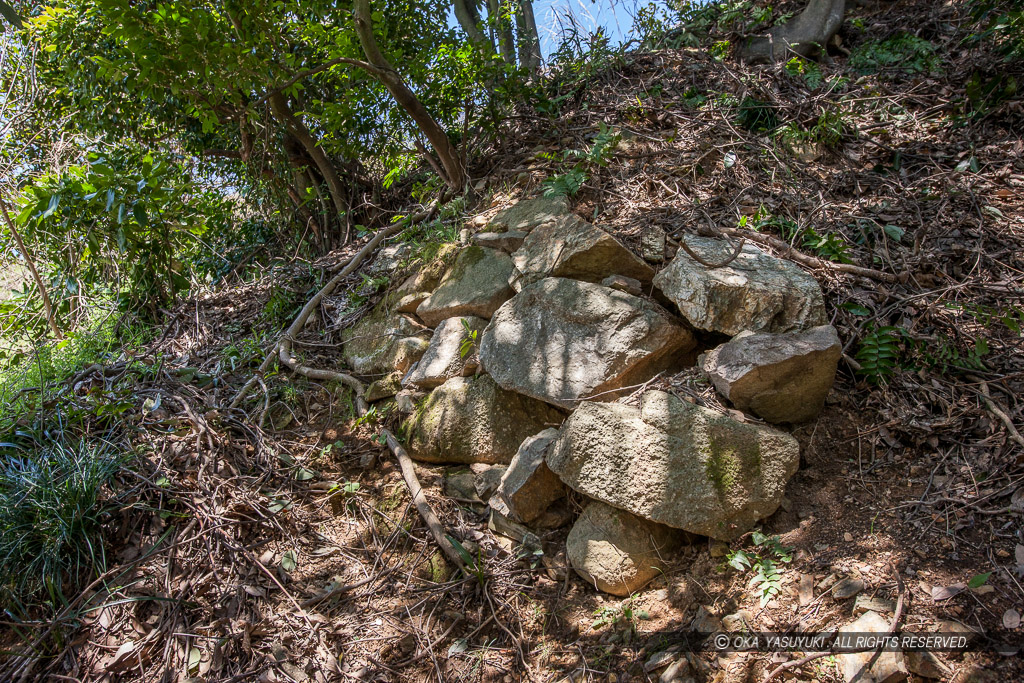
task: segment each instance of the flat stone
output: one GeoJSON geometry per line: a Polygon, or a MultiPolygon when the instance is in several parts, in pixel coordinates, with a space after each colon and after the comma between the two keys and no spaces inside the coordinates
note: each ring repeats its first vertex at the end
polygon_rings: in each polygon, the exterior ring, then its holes
{"type": "MultiPolygon", "coordinates": [[[[392,365],[395,370],[403,374],[408,372],[413,365],[417,363],[429,347],[429,341],[422,337],[405,337],[397,341],[393,350],[393,360],[392,365]]],[[[424,335],[428,330],[423,330],[424,335]]]]}
{"type": "Polygon", "coordinates": [[[640,239],[641,241],[641,257],[645,260],[651,263],[662,263],[665,259],[666,235],[665,231],[657,225],[645,224],[641,229],[640,239]]]}
{"type": "Polygon", "coordinates": [[[503,500],[513,519],[529,524],[542,515],[554,501],[564,497],[566,490],[560,479],[550,470],[545,462],[546,450],[558,435],[558,430],[549,428],[523,441],[504,474],[494,496],[503,500]]]}
{"type": "Polygon", "coordinates": [[[488,225],[489,230],[495,232],[520,231],[528,233],[537,226],[554,220],[571,213],[568,201],[565,197],[539,197],[532,199],[520,200],[515,204],[498,212],[488,225]]]}
{"type": "Polygon", "coordinates": [[[410,415],[414,413],[418,402],[426,398],[427,393],[408,389],[402,389],[395,394],[396,404],[399,413],[406,415],[410,415]]]}
{"type": "MultiPolygon", "coordinates": [[[[805,329],[827,323],[823,298],[818,282],[792,262],[770,256],[749,242],[744,244],[738,256],[724,267],[710,268],[700,263],[681,250],[667,267],[654,277],[654,284],[665,296],[676,304],[685,318],[698,329],[734,335],[744,330],[779,333],[805,329]]],[[[723,263],[733,254],[734,247],[726,240],[688,235],[685,243],[706,262],[723,263]]]]}
{"type": "Polygon", "coordinates": [[[430,292],[415,292],[401,297],[396,305],[396,309],[398,313],[414,314],[421,303],[430,297],[430,292]]]}
{"type": "Polygon", "coordinates": [[[605,278],[601,281],[601,285],[639,297],[642,293],[642,283],[638,280],[620,275],[612,275],[605,278]]]}
{"type": "Polygon", "coordinates": [[[547,464],[567,485],[585,495],[653,521],[723,541],[734,540],[778,508],[787,482],[799,466],[799,447],[794,437],[762,425],[741,422],[659,391],[647,391],[641,398],[641,408],[620,404],[585,402],[564,422],[558,438],[547,453],[547,464]]]}
{"type": "MultiPolygon", "coordinates": [[[[836,658],[846,683],[898,683],[907,679],[908,673],[902,652],[885,652],[877,653],[873,650],[865,652],[837,654],[836,658]]],[[[888,633],[890,624],[875,612],[867,612],[855,621],[840,628],[839,633],[860,633],[883,634],[888,633]]]]}
{"type": "Polygon", "coordinates": [[[506,301],[515,293],[507,283],[514,269],[510,257],[503,252],[476,246],[471,246],[462,250],[436,290],[417,309],[417,314],[427,325],[432,327],[449,318],[459,316],[475,316],[487,319],[506,301]]]}
{"type": "Polygon", "coordinates": [[[367,386],[364,398],[370,403],[395,396],[402,388],[401,383],[402,374],[398,372],[394,372],[381,379],[374,381],[367,386]]]}
{"type": "Polygon", "coordinates": [[[405,424],[410,457],[426,462],[508,464],[524,439],[562,421],[562,414],[545,403],[502,389],[487,375],[472,378],[458,377],[450,379],[432,392],[405,424]]]}
{"type": "Polygon", "coordinates": [[[495,249],[509,253],[513,252],[521,247],[528,233],[517,230],[504,232],[483,232],[473,235],[471,239],[472,243],[478,246],[495,249]]]}
{"type": "Polygon", "coordinates": [[[575,408],[580,399],[600,395],[603,400],[613,400],[618,389],[642,382],[676,362],[696,344],[691,333],[655,303],[599,285],[561,278],[548,278],[527,288],[498,310],[482,335],[480,354],[482,365],[502,387],[569,409],[575,408]]]}
{"type": "Polygon", "coordinates": [[[679,547],[677,532],[667,527],[644,520],[625,511],[596,501],[589,503],[570,531],[566,541],[568,562],[586,582],[605,592],[619,596],[627,596],[641,588],[663,572],[666,566],[665,559],[679,547]]]}
{"type": "MultiPolygon", "coordinates": [[[[407,360],[416,343],[405,339],[422,336],[429,338],[430,331],[409,317],[398,313],[394,306],[397,300],[396,294],[388,294],[371,311],[352,327],[342,331],[342,355],[348,367],[357,375],[381,375],[390,373],[407,360]]],[[[424,351],[428,340],[422,339],[424,351]]]]}
{"type": "Polygon", "coordinates": [[[833,385],[842,347],[835,330],[830,324],[803,331],[778,334],[761,333],[738,337],[707,353],[704,358],[703,369],[719,392],[733,403],[737,409],[754,413],[767,421],[775,423],[798,423],[812,419],[820,412],[833,385]]]}
{"type": "Polygon", "coordinates": [[[482,503],[477,496],[474,485],[476,475],[472,471],[464,470],[463,471],[446,473],[444,480],[443,489],[444,495],[454,498],[465,500],[469,500],[482,503]]]}
{"type": "Polygon", "coordinates": [[[608,233],[574,215],[570,215],[537,227],[528,235],[523,244],[512,256],[517,273],[511,284],[517,291],[546,277],[565,277],[592,282],[599,282],[609,275],[618,274],[633,278],[643,282],[650,282],[654,276],[654,270],[608,233]]]}
{"type": "Polygon", "coordinates": [[[482,500],[486,501],[492,497],[500,484],[502,478],[507,468],[501,465],[492,465],[490,466],[483,466],[481,470],[475,474],[474,486],[477,496],[482,500]]]}
{"type": "Polygon", "coordinates": [[[407,265],[412,255],[412,245],[406,242],[385,246],[379,250],[374,260],[367,269],[372,274],[390,274],[402,269],[402,267],[407,265]]]}
{"type": "Polygon", "coordinates": [[[452,377],[472,375],[479,368],[479,360],[476,348],[478,341],[474,341],[471,335],[475,332],[479,341],[480,334],[489,322],[474,316],[447,318],[437,325],[428,347],[414,370],[405,381],[406,386],[421,389],[428,389],[439,386],[452,377]]]}

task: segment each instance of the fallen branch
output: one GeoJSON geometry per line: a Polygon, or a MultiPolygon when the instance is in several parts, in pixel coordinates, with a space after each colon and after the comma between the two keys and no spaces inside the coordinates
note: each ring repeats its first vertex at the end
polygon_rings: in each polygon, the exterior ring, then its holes
{"type": "Polygon", "coordinates": [[[980,385],[980,395],[983,400],[991,412],[998,417],[1007,429],[1009,437],[1020,446],[1024,447],[1024,439],[1013,423],[1011,419],[1006,412],[999,407],[992,399],[988,385],[983,379],[974,375],[967,375],[967,379],[971,381],[976,382],[980,385]]]}
{"type": "MultiPolygon", "coordinates": [[[[389,429],[381,429],[389,448],[398,461],[405,481],[417,511],[424,520],[436,542],[449,560],[460,569],[466,570],[466,565],[455,548],[446,536],[443,527],[430,506],[418,480],[411,458],[389,429]]],[[[356,396],[356,407],[360,416],[365,415],[370,408],[364,398],[365,387],[362,382],[348,374],[330,370],[312,368],[301,364],[291,353],[291,339],[287,337],[281,340],[279,360],[294,372],[308,378],[329,381],[337,381],[353,389],[356,396]]]]}
{"type": "Polygon", "coordinates": [[[245,397],[258,382],[257,378],[261,376],[268,370],[277,355],[285,356],[283,346],[286,340],[290,348],[291,340],[304,326],[310,315],[319,305],[323,298],[331,293],[339,283],[363,263],[376,249],[384,239],[399,232],[407,227],[432,217],[439,207],[444,194],[429,207],[429,208],[410,217],[408,221],[401,221],[380,230],[374,236],[366,245],[345,264],[343,268],[316,293],[306,304],[292,323],[270,350],[255,375],[247,381],[234,397],[229,405],[230,410],[237,408],[245,397]]]}
{"type": "Polygon", "coordinates": [[[818,268],[865,277],[889,283],[902,283],[907,281],[909,273],[905,272],[898,275],[884,272],[851,264],[839,263],[825,260],[799,252],[786,242],[775,237],[737,228],[722,229],[724,234],[742,237],[751,241],[769,246],[780,251],[784,257],[811,268],[818,268]]]}

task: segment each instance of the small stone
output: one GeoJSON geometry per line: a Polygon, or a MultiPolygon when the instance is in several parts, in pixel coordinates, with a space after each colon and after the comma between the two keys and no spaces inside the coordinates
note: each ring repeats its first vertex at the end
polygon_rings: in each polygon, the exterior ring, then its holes
{"type": "Polygon", "coordinates": [[[644,260],[653,263],[660,263],[664,262],[666,241],[666,233],[661,227],[647,223],[641,229],[641,255],[644,260]]]}
{"type": "Polygon", "coordinates": [[[669,650],[656,653],[647,660],[644,665],[644,671],[648,673],[667,666],[671,664],[676,658],[680,656],[678,652],[669,650]]]}
{"type": "Polygon", "coordinates": [[[502,252],[477,246],[471,246],[462,250],[436,290],[417,309],[417,315],[429,326],[434,327],[446,319],[458,316],[475,316],[487,319],[506,301],[515,293],[507,283],[514,269],[510,256],[502,252]]]}
{"type": "Polygon", "coordinates": [[[611,275],[601,280],[601,285],[639,297],[642,293],[642,283],[638,280],[620,275],[611,275]]]}
{"type": "Polygon", "coordinates": [[[487,325],[487,320],[473,316],[449,318],[438,324],[426,350],[415,368],[404,381],[405,386],[420,389],[429,389],[439,386],[452,377],[472,375],[477,371],[479,364],[475,335],[479,336],[487,325]]]}
{"type": "Polygon", "coordinates": [[[569,533],[566,544],[569,563],[587,583],[613,595],[628,596],[662,573],[665,567],[665,558],[679,546],[676,530],[644,520],[629,513],[595,501],[587,506],[569,533]]]}
{"type": "Polygon", "coordinates": [[[814,580],[812,575],[808,574],[801,574],[799,579],[798,596],[798,602],[801,607],[808,605],[814,600],[814,580]]]}
{"type": "Polygon", "coordinates": [[[728,544],[722,541],[711,541],[709,552],[712,558],[719,558],[727,556],[729,553],[730,549],[728,544]]]}
{"type": "Polygon", "coordinates": [[[522,245],[511,257],[517,273],[510,283],[518,291],[545,278],[562,277],[592,282],[598,282],[609,275],[618,274],[634,278],[649,283],[654,275],[653,269],[629,250],[610,234],[574,215],[570,215],[552,222],[539,226],[530,233],[522,245]]]}
{"type": "Polygon", "coordinates": [[[832,596],[836,599],[847,599],[856,595],[865,589],[865,582],[861,580],[853,578],[847,578],[838,582],[835,586],[832,592],[832,596]]]}
{"type": "Polygon", "coordinates": [[[744,610],[723,617],[721,621],[723,628],[727,631],[733,632],[745,630],[749,630],[753,615],[744,610]]]}
{"type": "MultiPolygon", "coordinates": [[[[695,260],[684,251],[680,251],[666,268],[659,272],[654,279],[655,286],[678,307],[685,318],[698,329],[733,335],[743,331],[782,333],[822,325],[826,322],[824,300],[818,282],[794,263],[771,256],[747,241],[742,247],[737,257],[723,267],[711,268],[695,260]]],[[[686,240],[689,247],[706,261],[715,264],[725,262],[734,252],[734,246],[726,240],[687,235],[686,240]]]]}
{"type": "Polygon", "coordinates": [[[426,397],[428,393],[407,389],[403,389],[395,395],[396,403],[399,413],[406,415],[411,415],[416,411],[417,403],[426,397]]]}
{"type": "Polygon", "coordinates": [[[849,532],[845,532],[844,535],[844,541],[847,542],[852,542],[853,540],[853,535],[849,532]]]}
{"type": "Polygon", "coordinates": [[[740,410],[751,412],[772,423],[798,423],[812,419],[820,412],[833,385],[842,347],[835,330],[830,324],[802,331],[779,334],[751,334],[736,338],[705,354],[702,367],[718,391],[740,410]]]}
{"type": "Polygon", "coordinates": [[[472,238],[472,243],[478,246],[496,249],[508,253],[512,253],[521,247],[527,235],[526,232],[516,230],[498,233],[499,232],[483,232],[475,234],[472,238]]]}
{"type": "Polygon", "coordinates": [[[558,430],[549,428],[523,441],[504,474],[495,495],[503,500],[510,511],[510,516],[524,523],[530,523],[542,514],[552,503],[565,495],[566,490],[560,479],[550,470],[545,462],[545,453],[558,434],[558,430]]]}
{"type": "Polygon", "coordinates": [[[489,229],[496,232],[513,231],[529,232],[537,226],[557,219],[570,213],[568,200],[564,197],[538,197],[538,198],[522,200],[511,206],[498,212],[488,225],[489,229]]]}
{"type": "Polygon", "coordinates": [[[695,631],[704,634],[716,633],[722,630],[722,625],[720,620],[705,606],[700,606],[697,611],[690,627],[695,631]]]}
{"type": "Polygon", "coordinates": [[[853,614],[856,616],[868,611],[891,613],[895,611],[896,606],[895,602],[883,598],[871,597],[864,595],[857,595],[853,609],[853,614]]]}
{"type": "Polygon", "coordinates": [[[906,667],[908,671],[924,678],[947,680],[951,678],[954,672],[949,667],[930,652],[926,651],[905,651],[903,655],[906,667]]]}
{"type": "Polygon", "coordinates": [[[393,368],[400,373],[407,373],[414,364],[422,357],[429,345],[428,341],[420,337],[407,337],[398,340],[393,349],[393,368]]]}
{"type": "Polygon", "coordinates": [[[486,466],[475,474],[475,481],[474,485],[477,496],[482,500],[489,500],[497,489],[506,470],[506,466],[496,465],[486,466]]]}
{"type": "Polygon", "coordinates": [[[689,662],[685,657],[681,657],[668,667],[661,675],[659,679],[659,683],[681,683],[689,670],[689,662]]]}
{"type": "Polygon", "coordinates": [[[402,377],[402,373],[396,372],[390,374],[384,378],[372,382],[366,389],[364,399],[370,403],[394,396],[402,389],[401,381],[402,377]]]}
{"type": "Polygon", "coordinates": [[[472,378],[454,377],[434,390],[418,409],[404,424],[408,440],[407,450],[414,459],[429,462],[508,464],[525,438],[562,421],[562,413],[542,402],[502,389],[487,374],[472,378]]]}
{"type": "Polygon", "coordinates": [[[429,292],[416,292],[404,296],[397,302],[396,309],[399,313],[414,314],[421,303],[431,296],[429,292]]]}
{"type": "Polygon", "coordinates": [[[471,471],[466,470],[447,474],[444,479],[443,490],[445,495],[451,498],[456,498],[464,500],[472,500],[482,502],[476,495],[475,486],[475,481],[476,475],[471,471]]]}
{"type": "MultiPolygon", "coordinates": [[[[865,683],[869,681],[876,683],[897,683],[906,680],[908,674],[902,652],[884,652],[869,651],[865,652],[837,654],[836,657],[845,681],[851,683],[855,680],[865,683]]],[[[839,629],[840,633],[865,633],[884,634],[889,631],[889,623],[875,612],[867,612],[854,622],[839,629]]]]}

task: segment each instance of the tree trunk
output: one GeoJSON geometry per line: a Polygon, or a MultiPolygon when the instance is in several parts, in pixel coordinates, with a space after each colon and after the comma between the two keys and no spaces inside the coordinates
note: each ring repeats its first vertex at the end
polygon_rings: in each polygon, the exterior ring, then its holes
{"type": "Polygon", "coordinates": [[[475,10],[475,5],[471,4],[472,0],[454,0],[454,13],[460,25],[474,45],[482,52],[485,57],[489,57],[494,51],[494,46],[485,33],[479,28],[479,17],[475,10]]]}
{"type": "Polygon", "coordinates": [[[35,283],[39,289],[44,312],[49,326],[56,339],[61,340],[63,336],[56,322],[52,304],[45,286],[37,270],[31,254],[26,247],[9,214],[7,204],[0,197],[0,211],[3,215],[5,222],[13,237],[22,256],[25,260],[35,283]]]}
{"type": "Polygon", "coordinates": [[[845,14],[846,0],[810,0],[802,13],[785,24],[771,29],[766,36],[758,36],[750,39],[740,50],[741,58],[749,62],[773,62],[785,59],[792,55],[811,57],[822,51],[841,25],[845,14]]]}
{"type": "Polygon", "coordinates": [[[355,0],[353,11],[356,31],[368,63],[377,71],[371,71],[386,87],[399,105],[407,112],[427,138],[438,156],[446,175],[445,182],[456,192],[460,192],[466,182],[466,174],[460,156],[444,130],[430,114],[379,49],[374,34],[369,0],[355,0]]]}
{"type": "Polygon", "coordinates": [[[488,0],[488,10],[489,18],[497,35],[499,47],[503,58],[506,63],[515,67],[516,61],[514,43],[511,25],[506,18],[502,16],[503,5],[502,0],[488,0]]]}
{"type": "Polygon", "coordinates": [[[518,5],[516,11],[517,30],[519,42],[519,53],[520,65],[532,74],[536,74],[539,69],[541,58],[538,34],[531,0],[518,0],[518,5]]]}
{"type": "Polygon", "coordinates": [[[344,190],[338,173],[322,148],[318,146],[306,126],[290,109],[284,97],[279,91],[270,96],[269,101],[274,114],[288,129],[291,134],[298,140],[317,166],[326,181],[339,220],[347,213],[347,207],[344,201],[344,190]]]}

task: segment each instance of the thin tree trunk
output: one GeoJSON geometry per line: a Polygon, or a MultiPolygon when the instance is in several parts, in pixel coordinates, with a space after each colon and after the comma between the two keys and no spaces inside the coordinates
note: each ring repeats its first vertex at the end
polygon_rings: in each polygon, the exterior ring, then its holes
{"type": "Polygon", "coordinates": [[[386,87],[400,106],[407,112],[427,138],[438,156],[446,175],[445,182],[456,192],[460,192],[466,181],[465,168],[458,153],[445,131],[430,114],[379,49],[374,34],[369,0],[355,0],[353,11],[356,31],[368,62],[377,71],[371,71],[386,87]]]}
{"type": "Polygon", "coordinates": [[[480,28],[478,24],[479,19],[475,12],[471,10],[471,6],[468,3],[472,0],[453,0],[454,12],[459,23],[473,44],[483,53],[485,57],[493,54],[494,46],[487,36],[480,28]]]}
{"type": "Polygon", "coordinates": [[[503,5],[502,0],[488,0],[488,4],[489,18],[494,27],[497,34],[499,47],[504,60],[509,65],[515,66],[516,62],[514,43],[511,26],[507,19],[502,16],[503,5]]]}
{"type": "Polygon", "coordinates": [[[326,181],[339,221],[347,211],[347,207],[344,201],[344,190],[338,173],[322,148],[318,146],[306,126],[291,110],[282,94],[278,92],[270,96],[269,101],[274,114],[288,129],[302,145],[314,162],[326,181]]]}
{"type": "Polygon", "coordinates": [[[61,340],[63,336],[56,322],[52,305],[48,292],[38,272],[31,254],[26,247],[10,216],[6,202],[0,197],[0,211],[4,215],[4,220],[14,239],[21,254],[25,260],[32,276],[40,292],[44,311],[48,324],[56,339],[61,340]]]}
{"type": "Polygon", "coordinates": [[[517,30],[519,42],[519,57],[521,66],[526,69],[532,74],[536,74],[539,68],[541,59],[539,40],[532,4],[532,0],[518,0],[516,12],[517,30]]]}

